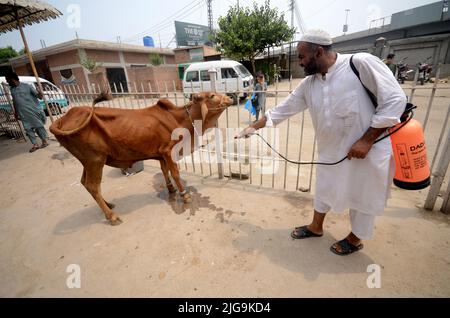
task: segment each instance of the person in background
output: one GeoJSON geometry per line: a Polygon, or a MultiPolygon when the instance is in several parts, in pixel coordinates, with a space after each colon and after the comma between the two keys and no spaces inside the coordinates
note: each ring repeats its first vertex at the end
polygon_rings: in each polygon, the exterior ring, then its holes
{"type": "Polygon", "coordinates": [[[395,77],[397,67],[394,61],[395,55],[395,54],[390,53],[392,54],[388,54],[386,60],[385,59],[385,64],[386,64],[393,74],[395,77]]]}
{"type": "Polygon", "coordinates": [[[256,116],[256,122],[259,118],[259,115],[262,110],[263,115],[265,113],[266,95],[265,91],[267,90],[267,83],[265,82],[265,78],[263,73],[258,71],[257,76],[257,81],[254,88],[257,97],[258,105],[254,108],[256,108],[256,113],[255,118],[256,116]]]}
{"type": "Polygon", "coordinates": [[[14,72],[10,72],[4,76],[9,85],[13,102],[15,118],[22,121],[26,134],[33,145],[29,152],[33,152],[37,150],[48,146],[49,145],[47,140],[48,136],[45,128],[46,118],[44,111],[39,106],[39,99],[43,98],[42,92],[38,92],[35,88],[30,85],[20,82],[18,75],[14,72]],[[35,134],[36,132],[43,143],[39,146],[36,140],[35,134]]]}

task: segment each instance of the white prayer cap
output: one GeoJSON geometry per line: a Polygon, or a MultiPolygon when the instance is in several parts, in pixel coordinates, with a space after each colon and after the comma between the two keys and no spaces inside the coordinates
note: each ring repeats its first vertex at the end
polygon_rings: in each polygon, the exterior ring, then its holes
{"type": "Polygon", "coordinates": [[[332,44],[332,40],[330,35],[326,32],[320,29],[311,29],[302,35],[300,42],[306,42],[315,44],[319,45],[323,45],[327,46],[332,44]]]}

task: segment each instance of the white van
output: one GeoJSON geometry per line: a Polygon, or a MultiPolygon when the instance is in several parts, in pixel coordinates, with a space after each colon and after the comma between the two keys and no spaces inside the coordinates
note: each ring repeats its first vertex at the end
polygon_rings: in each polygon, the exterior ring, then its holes
{"type": "MultiPolygon", "coordinates": [[[[52,110],[52,115],[57,115],[63,113],[69,105],[69,102],[62,90],[52,83],[42,78],[39,78],[43,89],[43,93],[47,98],[49,106],[52,110]]],[[[33,86],[36,90],[38,85],[35,77],[31,76],[19,76],[19,81],[33,86]]],[[[4,93],[3,91],[3,87],[0,87],[0,109],[4,109],[10,111],[10,106],[6,98],[3,97],[4,93]]],[[[39,105],[44,112],[48,114],[44,101],[39,99],[39,105]]],[[[5,83],[9,90],[9,86],[6,81],[5,77],[0,77],[0,83],[5,83]]]]}
{"type": "Polygon", "coordinates": [[[238,97],[247,97],[249,91],[252,91],[253,87],[253,77],[249,71],[239,62],[230,60],[222,60],[218,61],[214,61],[194,63],[189,66],[184,73],[183,82],[183,91],[186,96],[189,96],[190,94],[205,91],[210,91],[211,89],[210,75],[208,71],[212,69],[216,70],[216,90],[220,93],[224,93],[233,98],[234,104],[238,104],[238,97]],[[239,94],[235,93],[239,90],[239,94]]]}

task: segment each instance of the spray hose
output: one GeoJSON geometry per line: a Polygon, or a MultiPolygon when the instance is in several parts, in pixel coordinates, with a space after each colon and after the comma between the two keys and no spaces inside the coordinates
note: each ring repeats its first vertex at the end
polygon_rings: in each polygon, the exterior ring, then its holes
{"type": "MultiPolygon", "coordinates": [[[[286,161],[293,164],[300,165],[327,165],[329,166],[336,165],[344,161],[348,156],[343,157],[343,158],[336,162],[331,163],[321,162],[306,162],[294,161],[287,158],[274,149],[260,134],[255,132],[249,135],[255,135],[260,137],[264,142],[270,148],[280,157],[286,161]]],[[[401,125],[386,135],[376,140],[373,144],[377,143],[385,139],[398,131],[402,128],[413,118],[414,114],[413,109],[417,108],[417,106],[408,106],[400,119],[403,119],[401,125]]]]}

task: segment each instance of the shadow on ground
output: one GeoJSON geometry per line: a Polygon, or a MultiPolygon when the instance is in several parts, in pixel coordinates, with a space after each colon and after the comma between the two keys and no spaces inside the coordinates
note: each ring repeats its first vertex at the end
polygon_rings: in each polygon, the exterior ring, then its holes
{"type": "MultiPolygon", "coordinates": [[[[97,223],[103,223],[108,226],[112,226],[106,219],[103,213],[97,204],[93,200],[89,202],[89,207],[86,208],[72,214],[58,223],[54,230],[54,234],[61,235],[69,234],[80,230],[81,229],[97,223]]],[[[113,209],[120,217],[131,213],[143,207],[155,204],[157,199],[148,193],[143,193],[139,194],[133,194],[109,201],[117,206],[113,209]]]]}
{"type": "Polygon", "coordinates": [[[273,229],[267,230],[255,225],[243,222],[235,223],[242,234],[233,240],[233,244],[240,252],[252,254],[256,252],[261,253],[268,258],[271,262],[292,272],[302,273],[307,281],[316,281],[321,274],[354,274],[367,273],[367,266],[374,263],[373,259],[371,258],[362,250],[357,253],[346,256],[340,256],[333,254],[330,250],[330,246],[339,239],[326,232],[322,238],[311,238],[300,240],[295,240],[289,237],[292,229],[273,229]]]}

